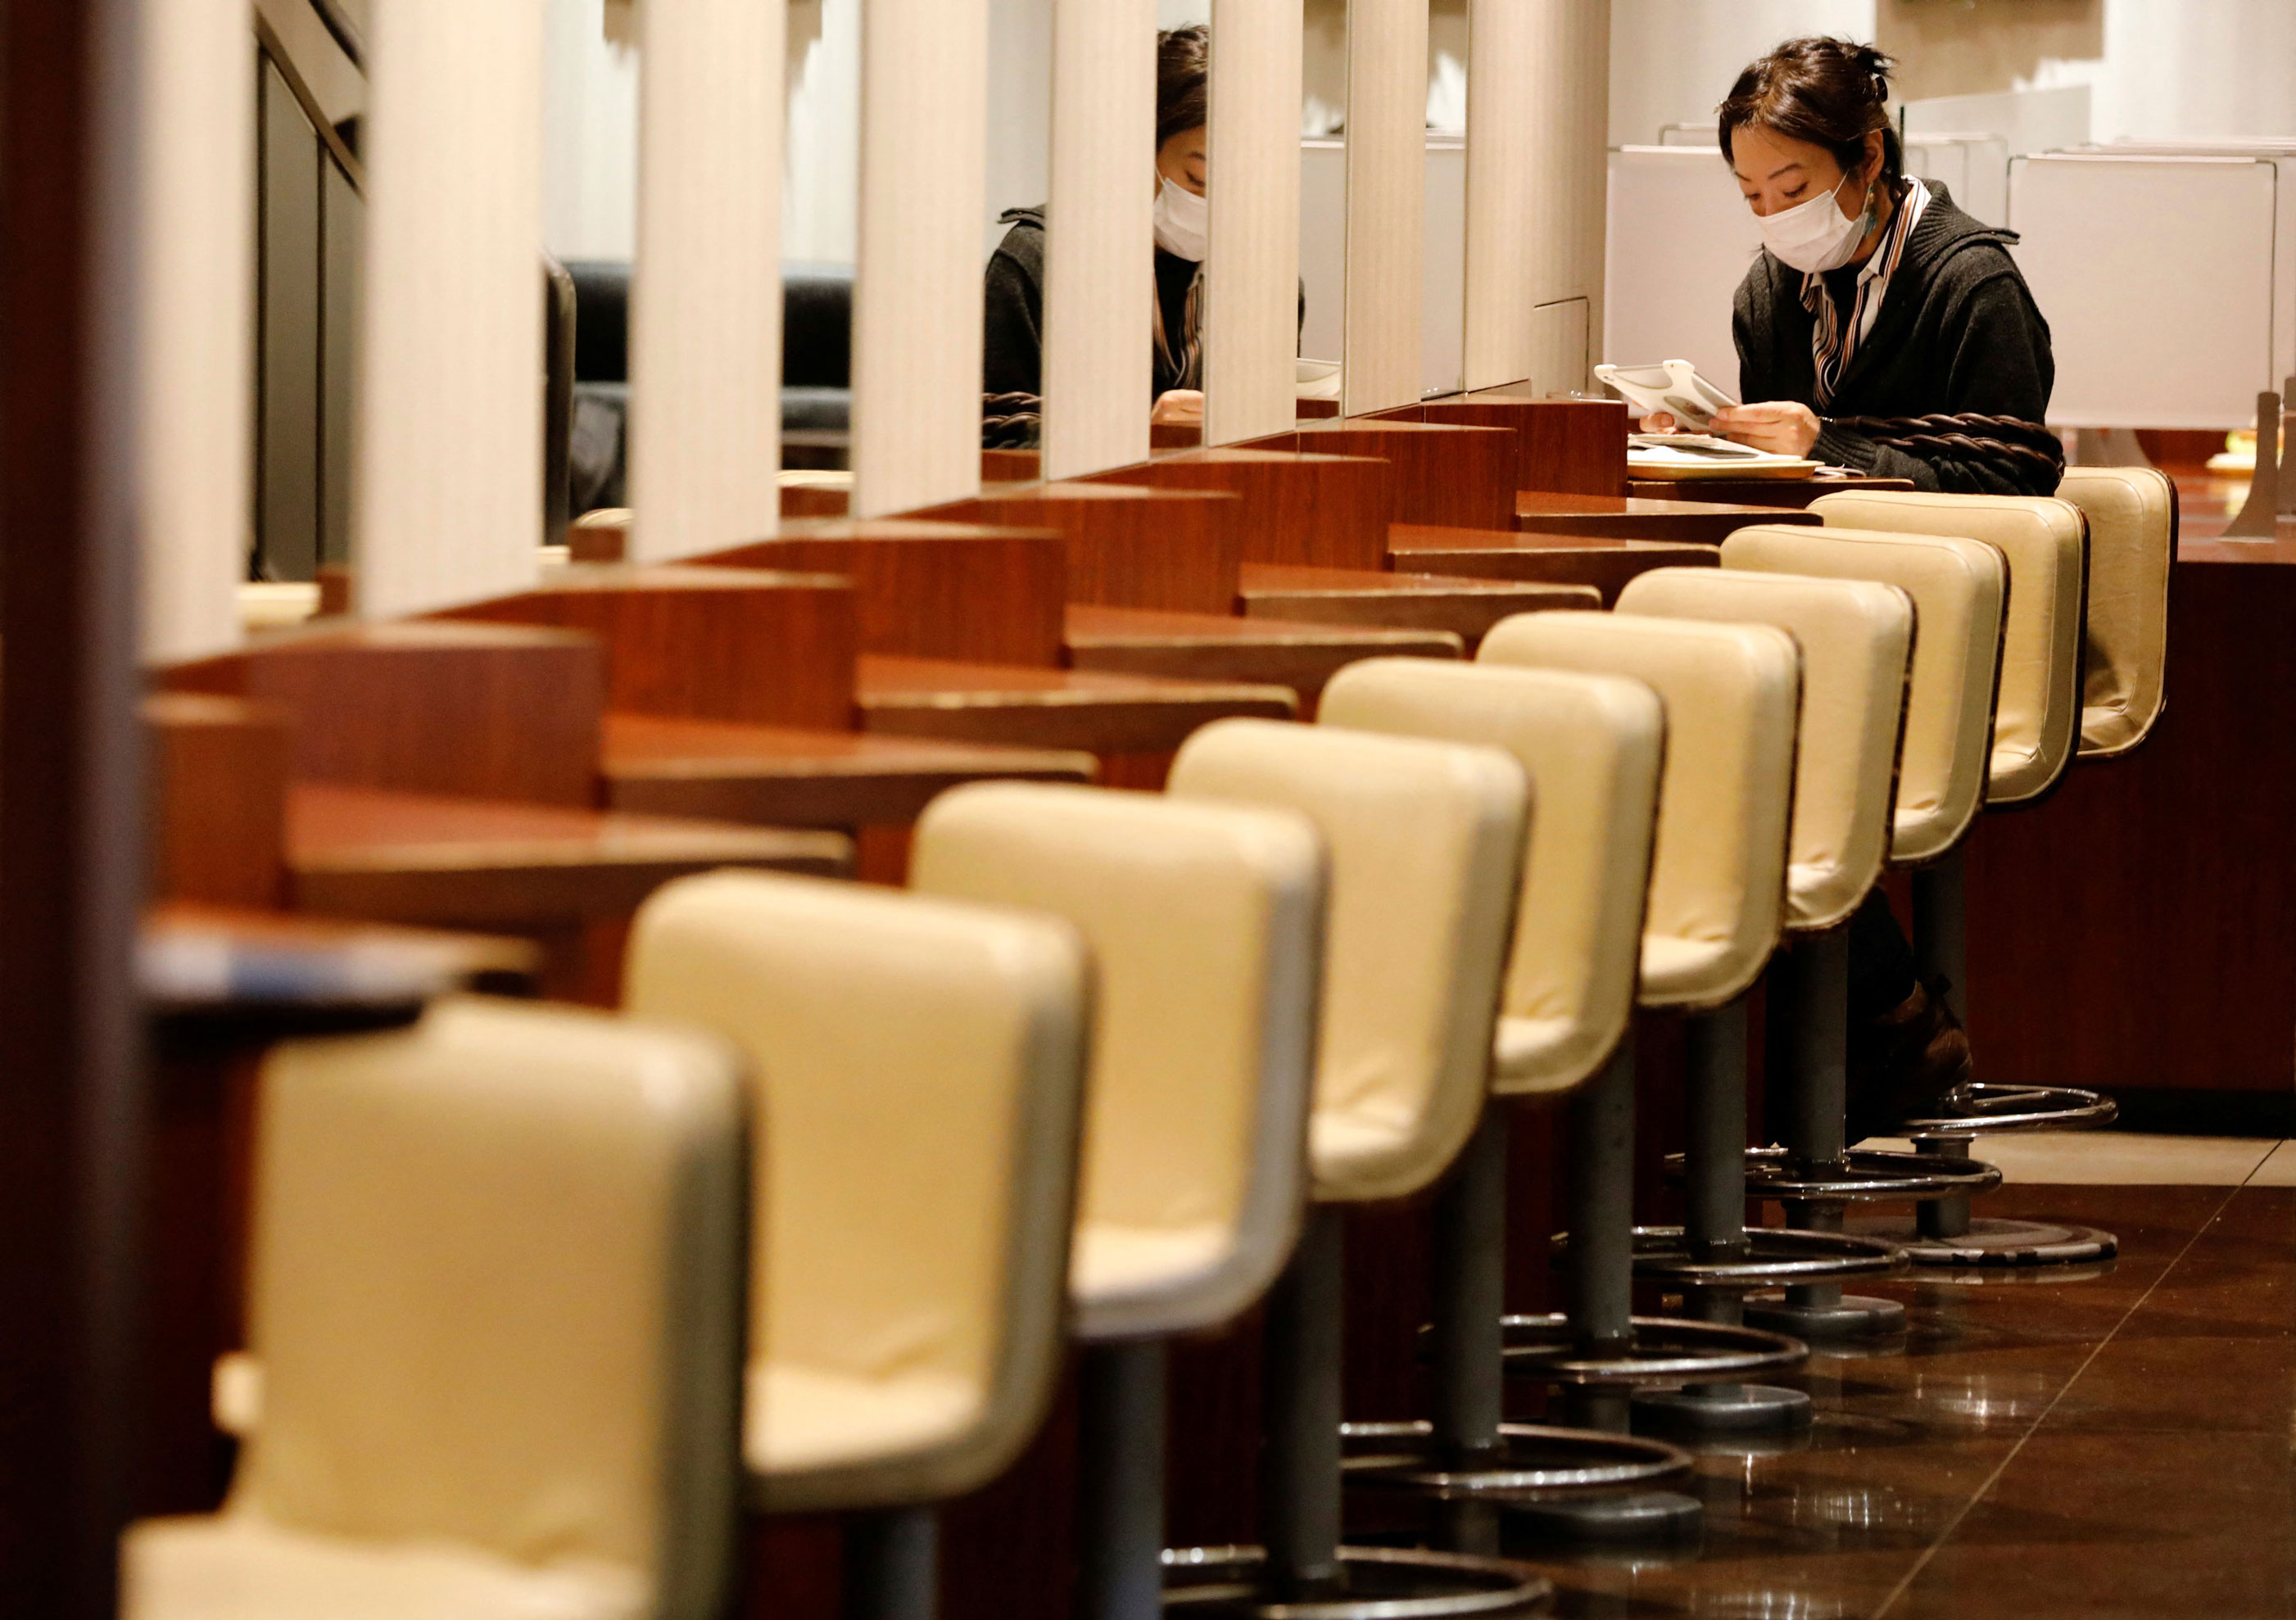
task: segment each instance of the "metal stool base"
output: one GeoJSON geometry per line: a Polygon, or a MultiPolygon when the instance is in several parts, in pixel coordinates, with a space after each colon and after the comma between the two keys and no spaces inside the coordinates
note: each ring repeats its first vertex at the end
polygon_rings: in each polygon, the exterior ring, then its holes
{"type": "Polygon", "coordinates": [[[1264,1551],[1256,1546],[1168,1550],[1164,1554],[1164,1608],[1193,1615],[1254,1616],[1254,1620],[1449,1620],[1453,1616],[1525,1615],[1544,1608],[1553,1596],[1553,1583],[1526,1565],[1503,1559],[1424,1550],[1342,1546],[1343,1589],[1327,1594],[1281,1599],[1267,1590],[1264,1551]]]}
{"type": "Polygon", "coordinates": [[[1345,1478],[1352,1485],[1398,1489],[1447,1501],[1493,1501],[1506,1506],[1517,1501],[1564,1499],[1651,1487],[1687,1477],[1694,1468],[1692,1456],[1662,1442],[1589,1429],[1511,1424],[1501,1426],[1502,1451],[1487,1461],[1463,1466],[1447,1466],[1437,1454],[1431,1424],[1423,1421],[1349,1424],[1342,1427],[1345,1478]]]}
{"type": "Polygon", "coordinates": [[[1883,1298],[1845,1295],[1833,1304],[1799,1304],[1782,1297],[1754,1297],[1746,1300],[1745,1319],[1773,1331],[1817,1342],[1892,1338],[1906,1330],[1906,1310],[1901,1303],[1883,1298]]]}
{"type": "Polygon", "coordinates": [[[1920,1267],[1975,1268],[2017,1268],[2095,1264],[2117,1256],[2117,1237],[2101,1229],[2054,1222],[1973,1218],[1966,1232],[1948,1239],[1923,1236],[1911,1220],[1878,1220],[1858,1223],[1857,1233],[1899,1245],[1912,1264],[1920,1267]]]}
{"type": "MultiPolygon", "coordinates": [[[[1747,1155],[1747,1191],[1750,1198],[1824,1205],[1871,1201],[1925,1200],[1977,1196],[1998,1187],[2002,1175],[1997,1168],[1976,1161],[1950,1159],[1935,1155],[1851,1150],[1837,1168],[1816,1170],[1796,1162],[1784,1148],[1750,1149],[1747,1155]],[[1940,1169],[1943,1165],[1962,1165],[1958,1170],[1940,1169]]],[[[1669,1179],[1680,1174],[1679,1156],[1667,1161],[1669,1179]]]]}
{"type": "Polygon", "coordinates": [[[1966,1082],[1946,1096],[1947,1111],[1934,1117],[1905,1120],[1894,1133],[1915,1140],[1967,1141],[1987,1135],[2029,1132],[2095,1129],[2113,1123],[2118,1118],[2118,1103],[2100,1093],[2074,1088],[1966,1082]]]}
{"type": "Polygon", "coordinates": [[[1806,1392],[1778,1387],[1757,1385],[1713,1385],[1639,1392],[1633,1396],[1633,1412],[1636,1423],[1673,1434],[1701,1437],[1752,1434],[1792,1433],[1809,1428],[1814,1420],[1813,1403],[1806,1392]]]}
{"type": "Polygon", "coordinates": [[[1611,1547],[1693,1544],[1703,1536],[1704,1509],[1697,1498],[1673,1492],[1646,1492],[1587,1501],[1534,1503],[1509,1511],[1508,1534],[1536,1544],[1611,1547]]]}
{"type": "Polygon", "coordinates": [[[1696,1288],[1767,1287],[1839,1281],[1851,1277],[1885,1274],[1902,1270],[1906,1263],[1897,1241],[1861,1231],[1858,1234],[1759,1227],[1747,1229],[1748,1254],[1732,1261],[1701,1261],[1692,1258],[1682,1227],[1641,1227],[1635,1230],[1635,1272],[1641,1279],[1696,1288]]]}
{"type": "Polygon", "coordinates": [[[1502,1319],[1506,1373],[1560,1385],[1590,1387],[1726,1381],[1734,1377],[1784,1370],[1806,1361],[1808,1348],[1795,1338],[1776,1332],[1681,1319],[1632,1317],[1636,1342],[1630,1350],[1613,1356],[1584,1356],[1577,1352],[1575,1332],[1567,1316],[1557,1314],[1511,1315],[1502,1319]]]}

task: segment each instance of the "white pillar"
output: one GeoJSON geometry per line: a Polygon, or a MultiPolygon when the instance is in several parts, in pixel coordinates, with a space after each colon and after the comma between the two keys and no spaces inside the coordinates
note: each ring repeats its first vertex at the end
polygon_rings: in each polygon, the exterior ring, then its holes
{"type": "Polygon", "coordinates": [[[140,7],[144,258],[139,274],[141,514],[144,659],[156,663],[201,657],[229,648],[240,639],[236,585],[244,578],[250,540],[250,497],[254,52],[244,0],[168,0],[140,7]]]}
{"type": "Polygon", "coordinates": [[[1348,13],[1347,214],[1342,409],[1354,414],[1413,404],[1422,392],[1428,18],[1428,0],[1350,0],[1348,13]]]}
{"type": "Polygon", "coordinates": [[[639,225],[632,309],[630,450],[633,559],[660,560],[687,557],[771,536],[777,529],[782,331],[780,225],[786,0],[651,0],[642,7],[639,225]]]}
{"type": "Polygon", "coordinates": [[[543,309],[541,171],[542,0],[391,0],[375,8],[369,53],[370,99],[365,127],[366,250],[355,544],[358,610],[367,618],[407,615],[517,591],[537,577],[542,518],[543,309]]]}
{"type": "Polygon", "coordinates": [[[1052,168],[1045,307],[1043,470],[1047,479],[1073,478],[1144,460],[1149,455],[1152,378],[1150,320],[1154,295],[1152,221],[1157,73],[1155,0],[1060,0],[1054,15],[1052,168]]]}
{"type": "Polygon", "coordinates": [[[1584,334],[1601,332],[1610,27],[1607,0],[1471,0],[1464,387],[1473,389],[1532,379],[1556,389],[1587,387],[1584,334]]]}
{"type": "Polygon", "coordinates": [[[1214,0],[1210,76],[1207,301],[1202,331],[1207,444],[1228,443],[1283,432],[1295,425],[1299,281],[1300,142],[1304,21],[1300,0],[1214,0]]]}
{"type": "Polygon", "coordinates": [[[860,215],[852,368],[854,514],[867,519],[963,498],[979,492],[984,299],[981,233],[986,168],[988,0],[866,0],[863,14],[860,215]]]}

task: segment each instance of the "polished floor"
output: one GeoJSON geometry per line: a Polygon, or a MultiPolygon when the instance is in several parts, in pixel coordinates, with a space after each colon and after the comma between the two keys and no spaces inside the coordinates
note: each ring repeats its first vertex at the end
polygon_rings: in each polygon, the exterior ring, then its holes
{"type": "Polygon", "coordinates": [[[1816,1357],[1796,1380],[1816,1398],[1818,1423],[1802,1448],[1765,1455],[1717,1450],[1702,1457],[1697,1489],[1708,1505],[1705,1545],[1697,1559],[1542,1561],[1562,1588],[1554,1613],[1565,1616],[1718,1616],[1738,1620],[2117,1620],[2296,1616],[2296,1153],[2275,1141],[2162,1138],[2149,1161],[2141,1138],[2103,1134],[2082,1143],[2023,1143],[2025,1165],[1980,1213],[2053,1215],[2111,1228],[2120,1239],[2120,1257],[2103,1272],[1974,1285],[1915,1279],[1866,1289],[1906,1301],[1912,1327],[1893,1354],[1816,1357]],[[2141,1162],[2158,1185],[2099,1182],[2094,1174],[2141,1162]]]}

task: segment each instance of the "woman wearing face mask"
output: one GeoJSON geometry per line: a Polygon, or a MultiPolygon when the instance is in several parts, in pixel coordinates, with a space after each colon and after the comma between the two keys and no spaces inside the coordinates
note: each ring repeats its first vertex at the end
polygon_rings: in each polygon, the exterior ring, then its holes
{"type": "MultiPolygon", "coordinates": [[[[1906,176],[1888,107],[1890,60],[1876,49],[1828,37],[1792,40],[1743,70],[1719,110],[1721,150],[1759,226],[1765,248],[1737,290],[1733,320],[1743,405],[1717,413],[1715,432],[1753,446],[1911,481],[1917,489],[1997,494],[2053,495],[2062,469],[2062,446],[2043,427],[2054,376],[2048,329],[2006,249],[2015,233],[1985,225],[1956,208],[1942,185],[1906,176]]],[[[1672,417],[1647,418],[1646,430],[1671,430],[1672,417]]]]}
{"type": "MultiPolygon", "coordinates": [[[[1200,25],[1160,33],[1157,99],[1154,308],[1152,314],[1154,422],[1201,423],[1202,413],[1200,321],[1208,213],[1205,196],[1209,80],[1209,29],[1200,25]]],[[[1012,226],[990,261],[987,271],[984,391],[988,400],[985,440],[997,444],[1033,442],[1035,397],[1041,395],[1046,211],[1039,208],[1010,210],[1001,217],[1012,226]]]]}
{"type": "MultiPolygon", "coordinates": [[[[2062,447],[2043,424],[2054,377],[2048,330],[2006,248],[2015,234],[1984,225],[1955,206],[1944,187],[1906,176],[1888,110],[1890,59],[1874,48],[1824,37],[1792,40],[1745,70],[1719,109],[1721,151],[1759,225],[1765,249],[1737,289],[1733,322],[1744,405],[1716,413],[1715,432],[1756,447],[1912,481],[1921,490],[2041,495],[2054,494],[2062,468],[2062,447]]],[[[1972,1073],[1969,1041],[1937,986],[1919,981],[1913,955],[1882,891],[1875,890],[1850,923],[1849,1141],[1890,1133],[1900,1119],[1934,1112],[1938,1099],[1972,1073]]],[[[1646,431],[1670,431],[1675,420],[1662,412],[1644,421],[1646,431]]]]}

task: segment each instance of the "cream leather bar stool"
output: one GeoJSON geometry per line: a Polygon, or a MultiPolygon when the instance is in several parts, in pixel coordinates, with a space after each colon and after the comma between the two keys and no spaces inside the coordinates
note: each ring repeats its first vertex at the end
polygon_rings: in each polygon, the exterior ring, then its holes
{"type": "MultiPolygon", "coordinates": [[[[1830,495],[1813,503],[1830,528],[1946,533],[1992,544],[2007,560],[2010,580],[1995,730],[1984,805],[1994,812],[2037,804],[2061,781],[2077,751],[2083,722],[2083,653],[2088,581],[2088,526],[2080,508],[2065,500],[1910,493],[1830,495]]],[[[2087,1262],[2109,1258],[2118,1248],[2110,1232],[2051,1223],[1990,1222],[1974,1229],[1966,1197],[1925,1201],[1914,1227],[1902,1234],[1916,1264],[1956,1266],[2087,1262]]],[[[1937,1117],[1904,1121],[1903,1129],[1924,1152],[1966,1162],[1972,1140],[2013,1132],[2095,1128],[2117,1117],[2117,1105],[2092,1091],[1973,1081],[1937,1117]]],[[[1948,985],[1948,1001],[1966,1019],[1966,877],[1959,850],[1915,874],[1913,945],[1924,978],[1948,985]]]]}
{"type": "Polygon", "coordinates": [[[1497,748],[1236,719],[1199,730],[1177,754],[1167,790],[1174,798],[1283,806],[1309,817],[1324,837],[1332,871],[1316,1081],[1308,1134],[1311,1208],[1300,1248],[1268,1302],[1261,1514],[1265,1562],[1208,1552],[1175,1554],[1176,1602],[1242,1581],[1254,1587],[1261,1612],[1294,1616],[1300,1605],[1353,1615],[1406,1601],[1414,1616],[1487,1613],[1510,1591],[1521,1604],[1544,1597],[1547,1584],[1517,1567],[1488,1559],[1341,1546],[1343,1215],[1348,1205],[1407,1197],[1436,1182],[1477,1134],[1484,1107],[1494,1027],[1524,848],[1530,788],[1521,765],[1497,748]]]}
{"type": "MultiPolygon", "coordinates": [[[[1768,624],[1793,636],[1802,653],[1803,669],[1786,880],[1785,929],[1790,937],[1841,929],[1879,878],[1886,855],[1914,637],[1914,604],[1900,588],[1868,581],[1705,569],[1672,569],[1640,575],[1619,596],[1618,612],[1669,618],[1768,624]]],[[[1824,1282],[1890,1272],[1906,1264],[1893,1244],[1831,1233],[1745,1228],[1746,1049],[1743,1005],[1702,1021],[1691,1049],[1685,1227],[1652,1230],[1638,1241],[1637,1274],[1684,1288],[1707,1321],[1741,1322],[1744,1293],[1754,1288],[1824,1282]]],[[[1800,1428],[1810,1422],[1810,1401],[1801,1391],[1729,1385],[1642,1395],[1636,1407],[1645,1419],[1703,1433],[1800,1428]]]]}
{"type": "MultiPolygon", "coordinates": [[[[1734,1048],[1742,1120],[1744,1021],[1742,1000],[1775,949],[1783,922],[1801,659],[1792,636],[1768,625],[1711,623],[1584,612],[1554,612],[1511,618],[1486,636],[1478,661],[1633,677],[1653,688],[1666,707],[1668,743],[1641,953],[1639,1005],[1690,1011],[1695,1089],[1729,1068],[1734,1048]]],[[[1562,1332],[1511,1336],[1515,1370],[1565,1383],[1594,1427],[1625,1428],[1629,1391],[1640,1385],[1717,1382],[1740,1372],[1792,1366],[1807,1354],[1800,1343],[1727,1323],[1634,1321],[1631,1318],[1634,1073],[1620,1064],[1573,1100],[1570,1252],[1573,1312],[1562,1332]],[[1699,1377],[1699,1351],[1719,1349],[1710,1378],[1699,1377]],[[1644,1352],[1658,1343],[1673,1350],[1654,1359],[1644,1352]]],[[[1545,1510],[1585,1534],[1603,1526],[1612,1509],[1597,1503],[1545,1510]]]]}
{"type": "Polygon", "coordinates": [[[1074,931],[1057,920],[801,878],[726,871],[668,884],[638,914],[630,950],[626,1000],[633,1010],[717,1030],[749,1056],[759,1100],[745,1417],[740,1428],[750,1506],[769,1512],[847,1512],[843,1613],[857,1619],[926,1620],[936,1606],[937,1505],[999,1475],[1036,1433],[1058,1378],[1089,993],[1088,959],[1074,931]]]}
{"type": "Polygon", "coordinates": [[[2177,503],[2174,483],[2156,468],[2067,468],[2057,495],[2080,508],[2089,522],[2090,552],[2079,760],[2112,759],[2132,750],[2147,737],[2164,708],[2169,596],[2177,536],[2177,503]]]}
{"type": "MultiPolygon", "coordinates": [[[[1988,544],[1956,537],[1754,525],[1734,533],[1723,544],[1724,569],[1865,580],[1896,585],[1914,602],[1916,631],[1890,833],[1890,863],[1918,867],[1952,854],[1974,821],[1986,784],[2008,577],[2002,552],[1988,544]]],[[[1846,1141],[1849,967],[1847,929],[1807,934],[1773,969],[1773,990],[1792,1016],[1772,1020],[1772,1041],[1785,1047],[1789,1097],[1786,1144],[1749,1155],[1749,1183],[1757,1195],[1784,1200],[1792,1227],[1839,1232],[1845,1204],[1882,1199],[1931,1199],[1980,1192],[1998,1183],[1998,1172],[1979,1165],[1950,1166],[1921,1155],[1856,1150],[1846,1141]]],[[[1838,1282],[1790,1285],[1782,1302],[1749,1301],[1748,1321],[1817,1338],[1869,1337],[1903,1330],[1906,1312],[1896,1300],[1844,1296],[1838,1282]]]]}
{"type": "Polygon", "coordinates": [[[736,1511],[746,1129],[739,1060],[701,1035],[578,1011],[471,999],[444,1001],[405,1032],[282,1044],[264,1065],[255,1191],[250,1329],[264,1372],[264,1420],[242,1450],[227,1506],[217,1516],[139,1523],[123,1539],[123,1613],[135,1620],[309,1620],[312,1616],[708,1619],[723,1612],[736,1511]]]}
{"type": "Polygon", "coordinates": [[[983,782],[941,794],[918,822],[910,879],[918,890],[1058,915],[1082,934],[1095,960],[1095,1004],[1081,1185],[1068,1283],[1074,1332],[1083,1340],[1082,1616],[1154,1616],[1161,1603],[1166,1340],[1229,1321],[1258,1300],[1290,1260],[1301,1222],[1327,897],[1324,847],[1313,822],[1295,810],[1207,803],[1097,789],[983,782]]]}
{"type": "Polygon", "coordinates": [[[1520,1098],[1568,1095],[1613,1065],[1631,1085],[1630,1027],[1666,730],[1663,708],[1648,685],[1623,677],[1393,658],[1350,665],[1326,689],[1318,716],[1323,724],[1489,745],[1510,752],[1530,776],[1536,803],[1490,1058],[1490,1105],[1435,1205],[1431,1423],[1349,1425],[1350,1479],[1434,1496],[1442,1505],[1442,1539],[1457,1551],[1488,1552],[1499,1543],[1501,1512],[1565,1495],[1621,1493],[1613,1515],[1628,1523],[1677,1519],[1683,1497],[1656,1488],[1687,1474],[1691,1460],[1675,1448],[1611,1433],[1501,1423],[1505,1379],[1503,1325],[1506,1235],[1506,1106],[1520,1098]]]}

